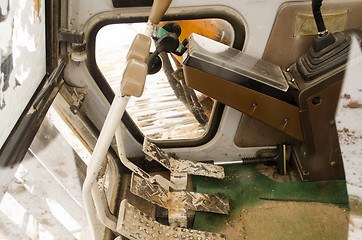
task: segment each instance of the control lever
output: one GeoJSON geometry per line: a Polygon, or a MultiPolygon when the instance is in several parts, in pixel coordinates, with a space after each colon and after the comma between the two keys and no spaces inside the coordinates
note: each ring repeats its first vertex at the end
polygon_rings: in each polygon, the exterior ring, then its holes
{"type": "Polygon", "coordinates": [[[101,170],[109,147],[115,134],[117,128],[120,127],[120,120],[123,115],[130,96],[141,96],[144,88],[148,67],[146,63],[150,47],[151,40],[150,38],[156,26],[162,18],[169,6],[172,0],[154,0],[150,15],[147,23],[147,27],[144,34],[140,34],[136,36],[131,46],[127,56],[127,62],[122,75],[121,89],[117,93],[114,98],[99,136],[87,169],[87,175],[83,185],[82,194],[83,192],[84,205],[90,227],[92,240],[100,239],[102,232],[102,225],[115,232],[117,224],[114,217],[110,212],[106,202],[100,192],[97,180],[101,170]]]}
{"type": "Polygon", "coordinates": [[[181,33],[181,29],[178,24],[173,22],[169,22],[164,25],[164,27],[156,26],[156,27],[151,37],[155,40],[156,50],[152,53],[151,53],[147,61],[148,69],[148,74],[152,74],[156,73],[160,70],[162,66],[162,62],[159,56],[161,52],[173,53],[180,56],[186,51],[186,46],[187,42],[181,42],[178,38],[181,33]]]}

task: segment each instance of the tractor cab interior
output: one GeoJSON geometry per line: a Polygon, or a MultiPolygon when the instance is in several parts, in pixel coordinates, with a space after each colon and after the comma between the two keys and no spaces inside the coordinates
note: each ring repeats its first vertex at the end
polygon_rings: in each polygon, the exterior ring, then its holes
{"type": "MultiPolygon", "coordinates": [[[[336,120],[336,113],[347,72],[356,72],[350,79],[360,75],[362,32],[362,0],[350,0],[342,2],[315,0],[275,2],[246,0],[225,2],[162,0],[131,1],[115,0],[82,2],[72,0],[60,1],[41,1],[46,6],[46,74],[0,151],[0,162],[4,168],[22,163],[24,157],[34,159],[49,172],[51,168],[39,156],[44,152],[40,142],[45,127],[48,132],[52,128],[42,123],[46,114],[53,111],[77,141],[77,147],[72,146],[79,183],[79,198],[69,195],[62,206],[68,210],[76,198],[76,209],[71,216],[81,222],[82,235],[76,239],[110,240],[135,239],[193,239],[197,240],[226,239],[348,239],[349,229],[349,194],[347,190],[345,164],[342,154],[336,120]],[[90,157],[86,161],[76,149],[86,151],[90,157]]],[[[49,232],[64,231],[63,237],[76,235],[61,227],[49,232]]],[[[63,159],[63,154],[54,151],[54,155],[63,159]]],[[[45,155],[44,159],[54,159],[45,155]]]]}

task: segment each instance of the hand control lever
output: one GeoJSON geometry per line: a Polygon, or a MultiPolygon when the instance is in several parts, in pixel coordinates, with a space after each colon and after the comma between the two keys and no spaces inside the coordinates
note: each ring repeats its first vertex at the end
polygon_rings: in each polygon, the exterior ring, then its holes
{"type": "Polygon", "coordinates": [[[163,27],[157,26],[152,36],[155,41],[156,49],[153,53],[151,53],[147,61],[148,69],[148,74],[152,74],[156,73],[160,70],[162,66],[162,62],[159,56],[161,52],[173,53],[180,56],[186,51],[186,46],[187,42],[183,42],[179,41],[178,37],[179,37],[181,33],[181,29],[178,24],[173,22],[168,22],[163,27]]]}

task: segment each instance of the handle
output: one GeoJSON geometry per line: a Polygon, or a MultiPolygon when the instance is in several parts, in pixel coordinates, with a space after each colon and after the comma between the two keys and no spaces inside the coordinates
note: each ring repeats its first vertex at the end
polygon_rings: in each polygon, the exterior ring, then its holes
{"type": "Polygon", "coordinates": [[[151,12],[149,16],[149,21],[153,24],[157,25],[160,21],[171,3],[172,0],[154,0],[152,7],[151,12]]]}

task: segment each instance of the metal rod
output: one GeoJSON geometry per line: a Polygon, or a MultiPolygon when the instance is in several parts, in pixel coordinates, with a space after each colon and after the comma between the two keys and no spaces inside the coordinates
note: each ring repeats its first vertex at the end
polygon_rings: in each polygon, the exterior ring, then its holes
{"type": "MultiPolygon", "coordinates": [[[[97,185],[97,177],[100,171],[112,140],[118,127],[119,127],[121,119],[125,111],[126,106],[129,100],[129,96],[121,95],[121,91],[119,91],[114,98],[106,118],[93,152],[91,160],[87,170],[87,175],[83,187],[83,196],[85,208],[89,224],[90,224],[91,234],[93,240],[97,240],[101,238],[99,235],[100,233],[100,226],[99,222],[110,229],[116,232],[117,222],[116,218],[110,214],[109,207],[106,207],[97,185]]],[[[147,28],[144,34],[150,38],[152,34],[155,26],[151,21],[147,21],[147,28]]]]}
{"type": "Polygon", "coordinates": [[[53,87],[62,79],[60,77],[62,73],[63,75],[63,71],[66,65],[65,61],[62,59],[61,58],[58,65],[51,74],[48,79],[45,86],[41,91],[35,100],[33,105],[33,109],[38,109],[39,105],[43,99],[46,94],[51,91],[52,91],[53,87]]]}
{"type": "Polygon", "coordinates": [[[101,169],[103,163],[116,130],[119,125],[127,104],[130,96],[122,96],[119,92],[115,97],[113,101],[97,142],[93,152],[91,160],[87,170],[87,175],[83,187],[83,195],[88,221],[90,224],[92,236],[93,240],[97,240],[95,230],[98,221],[97,216],[98,214],[99,221],[107,227],[114,231],[116,231],[117,222],[107,216],[107,213],[103,211],[98,211],[105,208],[98,205],[102,203],[99,200],[101,196],[99,191],[92,191],[93,187],[97,182],[96,179],[101,169]],[[92,196],[97,199],[93,202],[92,196]]]}
{"type": "Polygon", "coordinates": [[[327,31],[324,22],[321,12],[322,0],[312,0],[312,9],[315,21],[317,26],[319,36],[320,35],[324,35],[327,31]]]}

